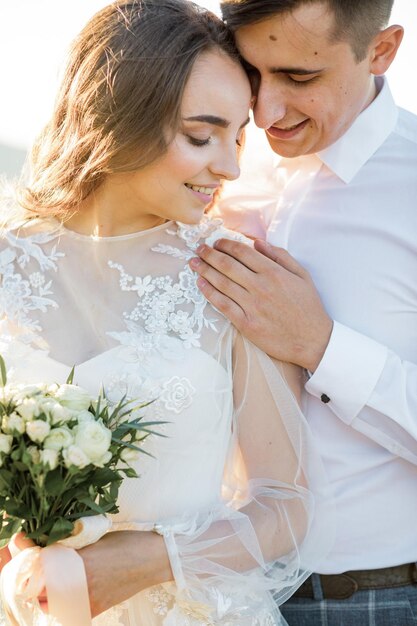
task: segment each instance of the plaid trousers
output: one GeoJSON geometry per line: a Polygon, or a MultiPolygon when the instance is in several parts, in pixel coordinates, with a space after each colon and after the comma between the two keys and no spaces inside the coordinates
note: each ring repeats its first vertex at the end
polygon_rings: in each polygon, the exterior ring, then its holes
{"type": "Polygon", "coordinates": [[[319,576],[313,574],[314,580],[314,598],[291,598],[279,608],[289,626],[417,626],[417,585],[410,585],[395,588],[357,591],[350,598],[342,600],[323,599],[319,576]]]}

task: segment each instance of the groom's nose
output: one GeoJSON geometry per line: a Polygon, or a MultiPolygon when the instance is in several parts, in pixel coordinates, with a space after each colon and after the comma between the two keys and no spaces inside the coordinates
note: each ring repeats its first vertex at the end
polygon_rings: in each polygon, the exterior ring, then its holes
{"type": "Polygon", "coordinates": [[[265,130],[269,128],[275,123],[284,118],[286,114],[286,105],[284,93],[282,91],[271,85],[267,85],[260,82],[255,99],[253,110],[254,120],[257,126],[265,130]]]}

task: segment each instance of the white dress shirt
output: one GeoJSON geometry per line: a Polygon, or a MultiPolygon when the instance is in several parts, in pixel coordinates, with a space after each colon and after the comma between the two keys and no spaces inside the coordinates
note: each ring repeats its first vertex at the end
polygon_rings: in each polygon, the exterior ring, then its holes
{"type": "Polygon", "coordinates": [[[316,155],[280,160],[273,171],[262,165],[262,176],[269,183],[261,190],[258,178],[229,185],[220,206],[227,225],[259,236],[266,228],[268,242],[286,248],[310,272],[328,313],[335,321],[332,336],[321,363],[307,383],[307,417],[318,442],[335,495],[338,520],[337,537],[333,551],[319,569],[319,573],[338,573],[353,569],[374,569],[417,561],[417,116],[396,107],[385,79],[377,79],[378,96],[336,143],[316,155]]]}

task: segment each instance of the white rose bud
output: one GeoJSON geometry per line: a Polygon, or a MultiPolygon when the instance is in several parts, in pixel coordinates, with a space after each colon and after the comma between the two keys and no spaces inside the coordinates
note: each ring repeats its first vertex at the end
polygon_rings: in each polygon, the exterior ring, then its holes
{"type": "Polygon", "coordinates": [[[0,387],[0,399],[3,404],[7,404],[14,399],[14,389],[13,389],[8,385],[4,386],[6,387],[0,387]]]}
{"type": "Polygon", "coordinates": [[[80,423],[76,430],[75,444],[80,447],[93,463],[98,462],[109,449],[111,442],[111,431],[102,424],[102,423],[94,421],[88,421],[80,423]]]}
{"type": "Polygon", "coordinates": [[[26,423],[26,431],[28,435],[31,440],[37,443],[43,442],[50,432],[51,428],[49,424],[42,420],[34,420],[26,423]]]}
{"type": "Polygon", "coordinates": [[[13,437],[11,435],[1,434],[0,435],[0,452],[7,454],[11,451],[13,437]]]}
{"type": "Polygon", "coordinates": [[[39,464],[41,461],[40,453],[39,449],[35,446],[30,446],[27,448],[27,452],[30,456],[33,464],[39,464]]]}
{"type": "Polygon", "coordinates": [[[69,429],[65,427],[60,427],[56,428],[52,428],[49,434],[45,439],[43,443],[44,449],[48,449],[58,451],[62,449],[70,446],[73,442],[73,437],[69,429]]]}
{"type": "Polygon", "coordinates": [[[123,461],[127,463],[131,463],[137,461],[139,457],[139,451],[131,449],[132,448],[125,448],[121,453],[120,457],[123,461]]]}
{"type": "Polygon", "coordinates": [[[101,396],[100,398],[100,402],[96,399],[92,400],[91,405],[92,403],[93,409],[94,407],[95,411],[100,403],[100,410],[103,409],[108,406],[109,403],[105,397],[101,396]]]}
{"type": "Polygon", "coordinates": [[[72,466],[81,468],[81,469],[90,464],[90,460],[87,456],[82,449],[75,445],[70,445],[68,448],[64,449],[62,453],[64,460],[65,465],[68,469],[72,466]]]}
{"type": "Polygon", "coordinates": [[[84,409],[88,409],[91,403],[91,397],[87,391],[75,385],[64,384],[59,387],[55,394],[55,397],[61,404],[69,409],[79,411],[84,409]]]}
{"type": "Polygon", "coordinates": [[[22,403],[17,406],[16,410],[21,416],[24,420],[28,421],[39,415],[39,403],[33,398],[25,398],[22,403]]]}
{"type": "Polygon", "coordinates": [[[9,433],[18,432],[16,433],[23,434],[25,431],[25,423],[22,417],[17,414],[16,412],[4,416],[2,422],[2,428],[4,432],[9,433]]]}
{"type": "Polygon", "coordinates": [[[50,470],[54,470],[58,465],[58,460],[59,456],[57,451],[53,449],[45,449],[40,452],[40,459],[43,465],[48,466],[50,470]]]}

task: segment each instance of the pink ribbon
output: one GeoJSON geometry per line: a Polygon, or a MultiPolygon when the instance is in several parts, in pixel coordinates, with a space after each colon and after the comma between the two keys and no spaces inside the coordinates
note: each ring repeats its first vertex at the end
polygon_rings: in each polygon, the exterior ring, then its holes
{"type": "Polygon", "coordinates": [[[45,586],[48,598],[48,612],[55,626],[91,626],[91,617],[86,576],[83,560],[75,550],[56,544],[44,548],[34,547],[24,549],[8,563],[4,567],[1,576],[1,592],[4,610],[10,626],[32,626],[35,618],[41,611],[37,598],[45,586]]]}

